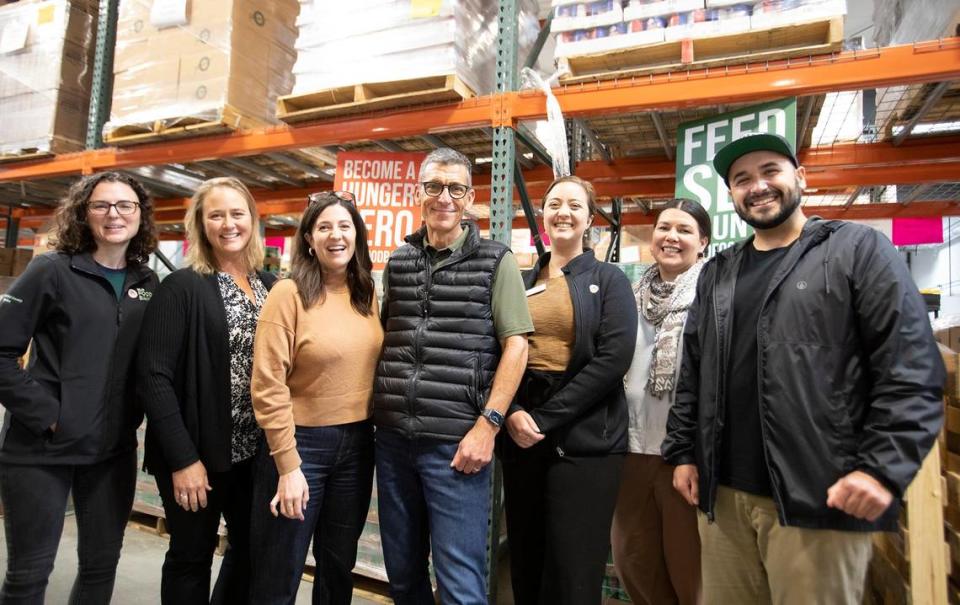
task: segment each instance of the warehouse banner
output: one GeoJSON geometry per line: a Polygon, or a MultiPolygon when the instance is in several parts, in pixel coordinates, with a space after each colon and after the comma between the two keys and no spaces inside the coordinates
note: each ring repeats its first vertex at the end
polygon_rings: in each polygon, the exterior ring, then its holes
{"type": "Polygon", "coordinates": [[[374,269],[383,269],[392,251],[402,245],[406,236],[419,228],[421,224],[421,209],[416,200],[419,165],[427,155],[423,153],[354,152],[339,152],[337,156],[337,167],[333,189],[352,192],[356,198],[356,204],[368,231],[368,243],[374,269]]]}
{"type": "Polygon", "coordinates": [[[712,241],[706,252],[708,257],[749,236],[752,230],[736,214],[727,188],[721,176],[717,175],[712,165],[712,160],[718,150],[729,142],[752,132],[769,132],[782,135],[796,147],[796,98],[791,98],[754,106],[696,121],[680,124],[677,133],[676,171],[675,197],[698,200],[708,211],[712,221],[712,241]]]}

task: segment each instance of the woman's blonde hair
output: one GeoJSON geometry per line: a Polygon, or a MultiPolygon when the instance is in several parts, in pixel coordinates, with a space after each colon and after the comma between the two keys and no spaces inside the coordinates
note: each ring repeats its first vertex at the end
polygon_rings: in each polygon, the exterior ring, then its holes
{"type": "Polygon", "coordinates": [[[247,187],[238,179],[231,177],[221,177],[207,180],[200,184],[190,201],[185,217],[185,224],[188,247],[186,255],[187,265],[198,273],[209,274],[216,272],[219,268],[211,244],[205,235],[203,215],[205,200],[211,191],[219,187],[229,188],[241,194],[246,201],[251,217],[251,237],[245,250],[245,260],[248,271],[262,269],[265,253],[264,242],[260,232],[258,214],[255,200],[247,187]]]}

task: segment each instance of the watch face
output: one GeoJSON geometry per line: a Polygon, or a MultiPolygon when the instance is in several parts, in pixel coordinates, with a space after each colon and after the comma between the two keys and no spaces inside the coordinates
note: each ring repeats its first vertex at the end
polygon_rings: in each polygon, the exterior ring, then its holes
{"type": "Polygon", "coordinates": [[[482,414],[489,421],[497,427],[501,427],[504,419],[502,415],[498,411],[491,409],[485,409],[482,414]]]}

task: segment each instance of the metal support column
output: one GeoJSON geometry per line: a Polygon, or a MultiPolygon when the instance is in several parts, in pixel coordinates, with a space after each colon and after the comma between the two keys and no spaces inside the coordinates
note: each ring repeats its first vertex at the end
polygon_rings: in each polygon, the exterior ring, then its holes
{"type": "Polygon", "coordinates": [[[20,218],[12,216],[12,211],[8,211],[6,228],[5,233],[5,248],[13,248],[17,247],[19,238],[19,228],[20,218]]]}
{"type": "Polygon", "coordinates": [[[87,128],[86,147],[90,149],[103,147],[102,134],[103,127],[109,116],[112,96],[112,81],[114,53],[118,15],[118,0],[100,0],[98,18],[95,50],[87,128]]]}
{"type": "MultiPolygon", "coordinates": [[[[513,215],[513,175],[516,156],[516,134],[512,124],[502,124],[494,128],[491,175],[490,237],[509,246],[513,215]]],[[[500,0],[498,13],[499,33],[497,40],[497,56],[496,69],[497,93],[503,93],[516,90],[518,82],[517,61],[518,31],[517,33],[518,9],[517,0],[500,0]]]]}
{"type": "MultiPolygon", "coordinates": [[[[490,237],[509,246],[511,242],[511,231],[514,212],[513,204],[514,173],[516,161],[516,135],[513,124],[500,119],[493,129],[490,206],[490,237]]],[[[518,87],[518,7],[517,0],[498,0],[498,26],[496,68],[496,93],[514,92],[518,87]]],[[[495,604],[497,600],[497,575],[501,511],[502,507],[502,478],[499,463],[494,462],[491,498],[491,515],[489,520],[487,569],[488,573],[488,603],[495,604]]]]}
{"type": "Polygon", "coordinates": [[[537,251],[538,257],[543,256],[545,250],[541,235],[536,220],[535,210],[530,200],[523,176],[522,172],[522,168],[518,160],[515,164],[514,172],[518,193],[521,201],[521,205],[537,251]]]}

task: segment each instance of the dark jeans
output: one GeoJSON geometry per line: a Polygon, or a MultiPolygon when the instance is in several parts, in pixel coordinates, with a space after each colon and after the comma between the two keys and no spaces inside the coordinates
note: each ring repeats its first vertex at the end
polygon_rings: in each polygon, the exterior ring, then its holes
{"type": "Polygon", "coordinates": [[[70,603],[106,604],[110,602],[126,524],[132,507],[136,478],[136,451],[131,451],[95,464],[83,465],[0,465],[0,492],[5,510],[4,519],[8,559],[6,575],[0,595],[0,604],[42,604],[49,576],[52,571],[63,527],[68,494],[72,492],[78,529],[78,548],[79,570],[70,595],[70,603]]]}
{"type": "Polygon", "coordinates": [[[517,605],[600,605],[602,598],[602,582],[610,548],[610,532],[624,458],[623,454],[595,457],[561,456],[545,441],[503,461],[506,519],[509,543],[514,601],[517,605]]]}
{"type": "Polygon", "coordinates": [[[356,561],[358,539],[363,529],[370,503],[373,477],[374,454],[373,426],[370,421],[324,427],[295,427],[297,449],[302,461],[301,468],[309,487],[309,496],[303,521],[270,514],[269,504],[277,492],[279,474],[267,447],[262,447],[257,459],[251,538],[254,574],[251,584],[251,603],[270,605],[295,604],[308,548],[312,537],[317,572],[313,585],[312,602],[316,605],[340,604],[349,605],[352,599],[353,584],[352,571],[356,561]]]}
{"type": "Polygon", "coordinates": [[[208,506],[195,512],[185,510],[177,504],[173,493],[172,474],[168,472],[158,472],[155,477],[164,508],[170,540],[162,570],[161,601],[164,605],[191,605],[211,603],[229,605],[238,605],[248,602],[249,580],[251,574],[249,538],[254,459],[234,464],[228,472],[207,474],[212,490],[207,493],[208,506]],[[222,513],[228,531],[228,545],[212,595],[209,588],[212,560],[218,541],[218,529],[222,513]]]}
{"type": "Polygon", "coordinates": [[[434,605],[428,572],[428,555],[432,554],[441,602],[445,605],[485,605],[487,601],[487,543],[491,504],[492,463],[476,474],[463,474],[450,466],[460,442],[423,438],[410,439],[397,432],[378,430],[376,434],[376,465],[380,527],[384,558],[392,598],[397,605],[434,605]]]}

